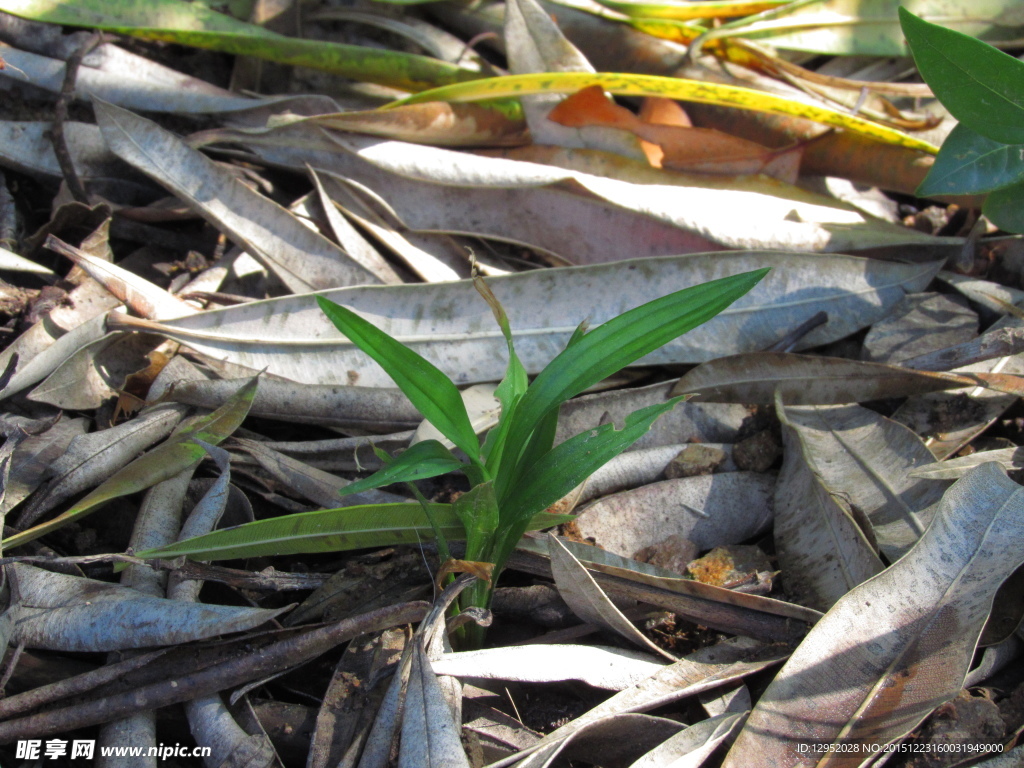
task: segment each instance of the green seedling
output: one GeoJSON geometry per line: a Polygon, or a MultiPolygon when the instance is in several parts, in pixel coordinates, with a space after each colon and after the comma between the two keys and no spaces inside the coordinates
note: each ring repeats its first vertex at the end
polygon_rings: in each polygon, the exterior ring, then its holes
{"type": "Polygon", "coordinates": [[[993,223],[1008,231],[1024,233],[1024,62],[970,36],[925,21],[900,7],[900,22],[920,73],[940,101],[959,122],[945,140],[933,166],[916,192],[921,196],[987,194],[982,210],[993,223]]]}
{"type": "Polygon", "coordinates": [[[368,546],[373,537],[372,524],[401,516],[402,524],[384,529],[375,543],[382,545],[433,537],[444,555],[449,537],[466,540],[465,561],[493,564],[494,580],[478,582],[465,593],[461,605],[487,606],[492,586],[523,534],[532,528],[548,527],[568,517],[544,513],[606,462],[627,449],[685,395],[630,413],[621,429],[608,423],[554,445],[559,407],[566,401],[719,313],[750,290],[769,270],[762,269],[712,281],[678,291],[623,313],[588,332],[581,324],[565,347],[531,382],[515,351],[512,332],[504,309],[483,279],[475,278],[476,287],[490,306],[507,343],[509,359],[506,374],[495,393],[501,405],[500,419],[480,442],[455,384],[429,361],[345,307],[318,296],[319,307],[347,338],[380,364],[423,415],[462,455],[458,455],[436,439],[416,443],[373,475],[344,487],[341,494],[350,494],[400,482],[409,482],[459,471],[466,475],[472,488],[451,505],[426,502],[363,506],[316,512],[247,524],[140,554],[149,557],[219,558],[368,546]]]}

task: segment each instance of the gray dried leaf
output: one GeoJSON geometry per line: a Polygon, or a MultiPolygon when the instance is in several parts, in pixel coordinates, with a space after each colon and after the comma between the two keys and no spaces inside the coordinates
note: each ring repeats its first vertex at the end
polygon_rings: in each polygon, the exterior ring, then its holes
{"type": "Polygon", "coordinates": [[[745,472],[720,473],[660,481],[599,499],[581,511],[576,521],[580,534],[585,537],[593,537],[603,548],[626,557],[671,535],[683,536],[693,542],[701,551],[727,544],[735,544],[764,533],[772,523],[775,474],[745,472]]]}
{"type": "Polygon", "coordinates": [[[725,713],[697,723],[676,734],[632,764],[629,768],[699,768],[717,747],[736,732],[743,723],[747,713],[725,713]]]}
{"type": "Polygon", "coordinates": [[[665,665],[649,654],[604,646],[530,644],[444,654],[432,662],[435,674],[466,678],[508,680],[531,683],[576,680],[597,688],[620,691],[637,683],[660,670],[665,665]]]}
{"type": "Polygon", "coordinates": [[[673,661],[677,658],[656,645],[636,628],[616,607],[584,567],[555,536],[548,534],[548,548],[554,580],[559,593],[576,615],[585,622],[616,633],[638,646],[673,661]]]}
{"type": "Polygon", "coordinates": [[[672,390],[673,395],[692,394],[697,401],[769,404],[774,402],[776,392],[780,392],[783,402],[794,405],[839,404],[906,396],[935,391],[957,389],[972,383],[971,379],[956,374],[914,370],[880,363],[777,352],[754,352],[721,357],[701,364],[683,376],[672,390]]]}
{"type": "MultiPolygon", "coordinates": [[[[304,384],[268,376],[263,378],[250,413],[255,416],[295,423],[305,423],[353,429],[388,432],[414,428],[422,422],[422,415],[397,388],[347,386],[342,384],[304,384]]],[[[168,395],[171,400],[212,409],[220,407],[239,387],[239,379],[218,379],[178,383],[168,395]]]]}
{"type": "MultiPolygon", "coordinates": [[[[828,256],[773,252],[732,252],[629,261],[586,267],[534,271],[490,279],[489,283],[507,311],[517,342],[517,352],[528,372],[539,372],[564,345],[581,320],[588,319],[592,327],[642,303],[690,285],[747,269],[772,266],[774,270],[749,293],[713,319],[638,361],[638,365],[689,362],[713,359],[729,353],[762,348],[777,340],[777,328],[794,327],[824,306],[838,319],[810,333],[802,342],[809,346],[841,338],[877,320],[889,305],[932,276],[935,265],[906,265],[834,255],[828,256]],[[811,290],[821,302],[806,299],[811,290]],[[813,285],[793,284],[813,280],[813,285]]],[[[126,317],[112,318],[111,327],[153,330],[180,341],[206,355],[307,383],[342,383],[392,387],[391,379],[338,331],[320,311],[313,296],[293,296],[214,310],[160,324],[126,317]]],[[[459,384],[500,380],[505,371],[507,348],[489,310],[468,280],[444,284],[354,287],[323,292],[324,297],[347,306],[420,353],[459,384]]],[[[930,379],[941,375],[899,371],[905,376],[930,379]]]]}
{"type": "Polygon", "coordinates": [[[267,198],[243,185],[231,174],[152,122],[105,102],[97,101],[94,106],[98,123],[111,150],[183,200],[275,273],[290,290],[301,292],[342,285],[377,284],[378,279],[325,237],[303,225],[296,217],[267,198]]]}
{"type": "MultiPolygon", "coordinates": [[[[799,743],[885,745],[903,737],[937,707],[960,691],[998,587],[1024,560],[1017,542],[1024,533],[1024,490],[991,463],[976,468],[947,491],[930,526],[914,548],[888,569],[850,591],[817,623],[760,699],[726,759],[725,768],[744,768],[752,764],[783,766],[807,765],[806,756],[798,752],[799,743]],[[842,684],[837,686],[836,663],[842,661],[842,684]]],[[[876,756],[868,750],[861,752],[868,761],[876,756]]]]}
{"type": "Polygon", "coordinates": [[[818,472],[818,465],[831,460],[828,454],[815,454],[814,446],[808,445],[802,432],[789,423],[780,402],[777,408],[783,427],[785,456],[775,493],[776,516],[774,534],[780,565],[786,580],[787,592],[796,602],[825,611],[854,587],[883,570],[884,566],[877,554],[873,539],[868,539],[867,521],[862,518],[858,521],[846,497],[832,490],[818,472]]]}
{"type": "Polygon", "coordinates": [[[1024,467],[1024,448],[1018,447],[981,451],[964,456],[924,465],[911,470],[909,476],[914,478],[952,480],[958,479],[975,467],[985,463],[994,462],[1007,471],[1024,467]]]}
{"type": "Polygon", "coordinates": [[[71,440],[65,454],[51,464],[51,473],[53,479],[42,493],[34,498],[23,511],[18,521],[20,527],[27,527],[48,511],[75,495],[109,477],[137,457],[142,451],[168,436],[177,424],[183,419],[187,409],[179,405],[161,405],[145,411],[132,420],[102,431],[77,436],[71,440]]]}
{"type": "Polygon", "coordinates": [[[420,643],[414,642],[409,680],[402,723],[400,748],[398,764],[400,768],[469,768],[470,764],[460,740],[460,725],[453,722],[451,709],[442,692],[425,651],[420,643]]]}
{"type": "MultiPolygon", "coordinates": [[[[21,440],[7,438],[11,448],[10,464],[6,467],[2,500],[0,504],[0,515],[8,512],[34,492],[44,480],[54,461],[65,454],[71,441],[76,437],[84,434],[89,425],[85,418],[69,418],[63,417],[42,433],[25,435],[21,440]]],[[[4,450],[9,446],[5,443],[4,450]]]]}
{"type": "Polygon", "coordinates": [[[803,457],[829,494],[855,506],[869,521],[879,548],[891,562],[902,556],[915,543],[926,528],[934,511],[930,508],[940,500],[945,489],[943,484],[919,479],[914,475],[915,469],[932,463],[932,454],[918,436],[902,425],[858,405],[785,407],[785,424],[799,435],[803,457]]]}
{"type": "Polygon", "coordinates": [[[27,647],[72,652],[112,651],[161,645],[173,645],[253,628],[280,614],[284,609],[269,610],[188,603],[143,595],[133,589],[94,580],[54,573],[23,564],[12,564],[20,593],[20,602],[15,606],[16,618],[14,641],[27,647]]]}
{"type": "Polygon", "coordinates": [[[619,693],[567,724],[548,734],[534,746],[515,755],[492,764],[491,768],[502,768],[514,764],[519,768],[538,768],[547,764],[560,751],[566,740],[585,727],[619,713],[646,711],[742,678],[747,675],[776,663],[788,655],[781,648],[770,648],[744,638],[735,638],[715,645],[703,648],[665,667],[654,675],[632,687],[619,693]]]}
{"type": "Polygon", "coordinates": [[[876,362],[899,363],[911,358],[972,340],[978,334],[978,319],[976,314],[966,306],[963,299],[956,301],[947,295],[934,293],[910,294],[892,308],[890,315],[874,324],[865,338],[863,345],[863,359],[876,362]]]}

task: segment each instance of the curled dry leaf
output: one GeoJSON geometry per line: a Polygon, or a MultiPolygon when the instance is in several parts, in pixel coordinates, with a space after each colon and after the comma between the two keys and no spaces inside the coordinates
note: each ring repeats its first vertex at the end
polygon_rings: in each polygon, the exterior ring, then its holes
{"type": "MultiPolygon", "coordinates": [[[[852,508],[843,496],[832,491],[817,471],[816,452],[805,441],[803,433],[790,424],[780,403],[777,407],[783,426],[785,457],[775,494],[776,516],[774,535],[788,593],[796,602],[825,610],[861,582],[882,571],[884,567],[866,530],[860,526],[867,521],[856,519],[852,508]]],[[[821,462],[827,462],[830,457],[822,453],[821,462]]]]}
{"type": "Polygon", "coordinates": [[[442,146],[474,147],[518,146],[528,142],[525,124],[485,105],[441,102],[429,102],[398,107],[385,111],[374,110],[343,112],[305,117],[297,117],[286,115],[272,117],[267,128],[271,130],[296,121],[305,121],[337,131],[360,133],[398,140],[442,146]]]}
{"type": "MultiPolygon", "coordinates": [[[[883,745],[902,738],[935,708],[959,693],[997,589],[1024,558],[1017,544],[1024,533],[1024,490],[992,463],[974,469],[947,491],[931,524],[916,546],[894,565],[850,591],[814,627],[759,700],[724,764],[726,768],[807,766],[807,756],[797,751],[800,743],[883,745]]],[[[871,761],[876,756],[869,749],[858,754],[871,761]]]]}
{"type": "Polygon", "coordinates": [[[13,640],[27,647],[66,651],[109,651],[160,645],[172,645],[253,628],[280,614],[284,609],[269,610],[188,603],[143,595],[136,590],[93,580],[49,572],[25,564],[12,564],[22,597],[15,608],[17,617],[13,640]]]}
{"type": "MultiPolygon", "coordinates": [[[[895,366],[836,358],[809,356],[777,352],[756,352],[719,358],[703,364],[683,376],[672,390],[673,394],[693,394],[696,400],[772,404],[778,390],[784,403],[795,405],[838,404],[906,396],[920,393],[962,388],[977,383],[976,379],[963,375],[910,370],[895,366]]],[[[1011,384],[996,381],[997,388],[1011,384]]]]}
{"type": "MultiPolygon", "coordinates": [[[[687,286],[753,268],[772,267],[772,271],[752,291],[716,317],[640,360],[637,365],[696,362],[768,346],[778,340],[779,330],[797,326],[826,306],[833,320],[804,338],[801,346],[812,346],[840,339],[880,318],[891,304],[930,281],[937,265],[906,265],[839,255],[828,256],[777,252],[732,252],[633,260],[589,267],[542,270],[490,279],[489,283],[505,308],[516,337],[516,351],[529,373],[539,372],[563,347],[580,321],[588,318],[592,327],[645,302],[687,286]],[[809,292],[821,301],[808,301],[809,292]]],[[[341,336],[317,306],[315,296],[283,297],[207,312],[159,324],[123,316],[111,316],[108,325],[162,333],[206,355],[306,383],[392,386],[392,381],[370,359],[341,336]]],[[[501,380],[505,370],[507,350],[504,339],[469,280],[435,285],[372,286],[337,289],[318,294],[357,312],[422,355],[458,384],[501,380]]]]}
{"type": "MultiPolygon", "coordinates": [[[[225,405],[208,415],[194,417],[158,447],[122,467],[89,494],[57,517],[15,534],[4,540],[4,547],[19,546],[92,512],[101,505],[112,499],[146,489],[177,474],[189,466],[199,462],[205,455],[204,449],[194,441],[194,437],[216,445],[233,432],[244,420],[256,391],[259,378],[255,377],[239,389],[225,405]]],[[[171,412],[180,416],[180,406],[166,406],[171,412]]]]}
{"type": "Polygon", "coordinates": [[[703,648],[663,668],[650,677],[619,693],[546,736],[530,748],[493,764],[489,768],[503,768],[515,764],[519,768],[537,768],[548,765],[550,760],[562,749],[566,741],[583,728],[618,713],[647,711],[735,680],[779,662],[788,654],[783,648],[766,646],[739,637],[714,645],[703,648]]]}
{"type": "Polygon", "coordinates": [[[699,768],[717,747],[736,732],[746,719],[746,713],[725,713],[694,724],[673,736],[632,764],[629,768],[699,768]]]}
{"type": "Polygon", "coordinates": [[[661,669],[664,665],[649,654],[604,646],[550,645],[531,644],[445,654],[433,662],[434,671],[438,674],[469,678],[507,680],[522,682],[551,682],[576,680],[601,689],[620,691],[638,683],[661,669]]]}
{"type": "Polygon", "coordinates": [[[148,410],[132,420],[99,432],[78,435],[70,441],[65,452],[50,465],[49,472],[54,478],[41,494],[30,501],[18,520],[19,527],[30,525],[49,510],[121,469],[142,451],[169,435],[186,414],[186,409],[177,405],[161,405],[148,410]]]}
{"type": "MultiPolygon", "coordinates": [[[[267,376],[262,381],[251,410],[251,415],[290,422],[388,432],[414,428],[422,422],[422,415],[397,388],[347,386],[338,384],[304,384],[267,376]]],[[[219,407],[239,388],[240,381],[236,379],[219,379],[176,383],[166,397],[170,400],[211,409],[219,407]]]]}
{"type": "Polygon", "coordinates": [[[739,543],[765,532],[773,520],[772,497],[775,485],[775,475],[749,472],[732,472],[721,474],[696,476],[660,481],[602,498],[585,508],[578,516],[576,524],[581,536],[594,538],[601,547],[628,558],[638,550],[656,543],[672,535],[681,535],[693,542],[700,551],[717,546],[739,543]]]}
{"type": "Polygon", "coordinates": [[[611,601],[587,570],[555,536],[548,534],[548,549],[553,577],[559,593],[575,614],[585,622],[616,633],[638,646],[672,661],[676,660],[675,656],[656,645],[633,625],[611,601]]]}
{"type": "Polygon", "coordinates": [[[992,462],[999,464],[1004,470],[1019,469],[1024,467],[1024,448],[1018,447],[976,452],[969,455],[921,466],[909,472],[910,477],[930,479],[955,480],[963,476],[973,468],[985,463],[992,462]]]}
{"type": "Polygon", "coordinates": [[[902,425],[858,405],[786,407],[777,406],[777,411],[787,427],[799,438],[802,456],[830,496],[856,504],[859,525],[866,525],[865,532],[892,563],[904,554],[918,541],[934,514],[932,507],[941,499],[945,488],[943,484],[919,479],[914,473],[916,469],[932,463],[932,454],[917,435],[902,425]]]}
{"type": "Polygon", "coordinates": [[[275,145],[248,135],[225,135],[224,140],[241,141],[269,161],[304,169],[306,164],[356,180],[384,198],[409,229],[472,233],[530,245],[579,265],[621,260],[624,254],[643,256],[686,253],[717,248],[775,248],[839,253],[888,246],[940,248],[962,245],[959,238],[939,238],[869,218],[831,198],[784,186],[780,195],[780,182],[735,183],[646,168],[644,173],[600,175],[524,162],[517,162],[350,135],[328,142],[307,133],[278,137],[275,145]],[[509,209],[522,215],[508,217],[509,209]]]}
{"type": "Polygon", "coordinates": [[[304,225],[293,215],[272,201],[242,184],[236,177],[152,122],[109,104],[95,102],[97,120],[109,146],[124,159],[186,202],[270,269],[293,291],[302,292],[338,285],[374,284],[380,282],[376,276],[352,260],[338,246],[304,225]]]}

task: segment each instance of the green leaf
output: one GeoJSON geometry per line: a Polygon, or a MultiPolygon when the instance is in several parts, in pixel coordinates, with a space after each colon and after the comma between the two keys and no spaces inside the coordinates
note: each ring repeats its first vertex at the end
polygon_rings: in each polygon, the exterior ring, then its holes
{"type": "Polygon", "coordinates": [[[517,485],[515,494],[504,503],[501,527],[497,539],[496,563],[499,569],[522,536],[530,519],[537,513],[555,503],[610,460],[624,451],[648,431],[657,418],[688,397],[684,395],[637,410],[626,417],[624,427],[619,431],[611,424],[606,424],[575,436],[555,447],[539,459],[523,473],[523,482],[517,485]]]}
{"type": "Polygon", "coordinates": [[[1024,233],[1024,181],[995,191],[989,194],[983,206],[983,213],[995,224],[1006,231],[1018,233],[1024,233]]]}
{"type": "Polygon", "coordinates": [[[58,3],[35,0],[0,0],[0,10],[26,19],[62,25],[90,27],[110,32],[234,54],[245,55],[286,64],[305,66],[356,79],[413,91],[479,78],[479,74],[433,58],[394,51],[309,39],[290,38],[211,10],[199,4],[180,0],[62,0],[58,3]]]}
{"type": "Polygon", "coordinates": [[[411,446],[396,458],[389,460],[386,466],[369,477],[354,482],[340,489],[339,494],[344,495],[370,490],[394,483],[407,482],[434,477],[458,470],[464,469],[465,465],[460,461],[444,446],[436,440],[425,440],[411,446]]]}
{"type": "Polygon", "coordinates": [[[479,462],[480,446],[459,392],[453,383],[435,366],[410,349],[353,312],[318,295],[317,301],[321,309],[341,332],[368,355],[377,361],[425,418],[466,454],[472,462],[479,462]]]}
{"type": "Polygon", "coordinates": [[[456,514],[462,522],[466,532],[466,560],[479,561],[484,557],[486,548],[492,541],[499,524],[499,512],[492,482],[487,482],[476,486],[456,500],[453,505],[456,514]]]}
{"type": "MultiPolygon", "coordinates": [[[[542,456],[552,449],[557,429],[560,406],[556,406],[548,411],[541,419],[534,430],[520,458],[519,467],[530,467],[542,456]]],[[[567,350],[584,338],[588,327],[588,321],[583,321],[575,330],[566,344],[567,350]]],[[[511,421],[515,419],[514,413],[509,420],[511,421]]]]}
{"type": "MultiPolygon", "coordinates": [[[[351,507],[302,513],[253,522],[196,537],[164,547],[137,553],[140,558],[172,558],[181,556],[201,560],[219,560],[306,553],[330,552],[399,544],[414,544],[434,538],[434,532],[421,506],[414,502],[351,507]]],[[[430,504],[431,509],[445,537],[461,540],[464,536],[463,525],[450,504],[430,504]]],[[[571,515],[539,515],[530,523],[534,528],[544,528],[568,521],[571,515]]]]}
{"type": "Polygon", "coordinates": [[[525,369],[515,352],[513,337],[509,321],[504,308],[488,284],[480,277],[474,277],[474,286],[489,305],[506,341],[509,354],[509,361],[506,373],[495,393],[504,408],[508,407],[524,393],[528,385],[528,377],[525,369]]]}
{"type": "Polygon", "coordinates": [[[761,269],[708,282],[678,291],[628,311],[592,330],[559,354],[535,379],[516,407],[499,470],[496,474],[496,489],[500,505],[504,506],[516,481],[523,479],[520,461],[530,436],[547,413],[592,385],[613,374],[682,334],[712,318],[750,290],[766,275],[769,269],[761,269]]]}
{"type": "Polygon", "coordinates": [[[954,127],[943,144],[933,166],[916,192],[919,196],[926,197],[954,194],[975,194],[988,192],[1024,180],[1024,144],[1006,144],[995,141],[979,134],[961,122],[954,127]]]}
{"type": "Polygon", "coordinates": [[[495,466],[500,459],[509,422],[509,416],[514,410],[516,404],[528,386],[528,374],[515,351],[512,332],[506,312],[488,284],[481,277],[474,277],[474,286],[489,305],[506,340],[509,356],[509,361],[504,377],[495,391],[495,395],[501,404],[501,417],[497,426],[488,433],[482,449],[482,454],[488,468],[495,466]]]}
{"type": "Polygon", "coordinates": [[[31,541],[70,522],[79,520],[113,499],[143,490],[173,477],[188,467],[201,461],[206,454],[205,448],[196,443],[195,438],[215,446],[235,431],[248,413],[257,389],[258,377],[253,377],[219,408],[207,415],[190,420],[177,430],[163,443],[121,469],[64,513],[50,520],[14,535],[3,541],[3,549],[9,549],[31,541]]]}
{"type": "Polygon", "coordinates": [[[924,21],[901,7],[899,11],[902,27],[920,73],[938,98],[954,117],[981,135],[1006,144],[1024,143],[1024,63],[974,38],[924,21]]]}

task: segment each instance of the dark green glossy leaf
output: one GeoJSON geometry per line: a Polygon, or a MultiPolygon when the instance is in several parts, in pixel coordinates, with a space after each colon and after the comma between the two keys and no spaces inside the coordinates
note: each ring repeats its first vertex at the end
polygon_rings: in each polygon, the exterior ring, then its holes
{"type": "Polygon", "coordinates": [[[955,126],[944,142],[932,168],[917,190],[917,194],[924,197],[954,194],[976,194],[988,192],[1017,182],[1024,178],[1024,144],[1007,144],[995,141],[979,134],[962,123],[955,126]]]}
{"type": "MultiPolygon", "coordinates": [[[[434,538],[434,532],[424,511],[417,502],[360,506],[295,514],[249,523],[196,537],[161,548],[142,552],[137,555],[146,558],[172,558],[182,556],[192,559],[214,560],[337,551],[402,544],[413,544],[434,538]]],[[[431,511],[445,536],[454,539],[464,539],[463,525],[450,504],[430,504],[431,511]]],[[[539,515],[530,523],[537,528],[547,528],[573,519],[566,515],[539,515]]]]}
{"type": "Polygon", "coordinates": [[[1024,181],[998,190],[989,194],[983,206],[983,213],[995,224],[1001,228],[1010,232],[1024,233],[1024,181]]]}
{"type": "Polygon", "coordinates": [[[434,477],[462,469],[466,466],[454,456],[446,447],[436,440],[426,440],[413,445],[396,458],[388,461],[385,467],[369,477],[352,483],[339,491],[341,496],[373,489],[394,483],[407,482],[434,477]]]}
{"type": "Polygon", "coordinates": [[[377,328],[350,310],[318,296],[317,301],[322,310],[341,332],[382,367],[425,418],[458,447],[473,461],[479,461],[480,446],[457,388],[440,370],[415,352],[377,328]]]}
{"type": "Polygon", "coordinates": [[[1024,143],[1024,63],[987,44],[961,33],[924,21],[901,7],[899,11],[901,24],[919,70],[936,96],[955,118],[984,136],[1006,144],[1024,143]]]}
{"type": "Polygon", "coordinates": [[[521,477],[520,461],[531,434],[546,414],[590,386],[611,375],[682,334],[712,318],[746,293],[764,277],[769,269],[761,269],[704,283],[670,294],[628,311],[592,330],[559,354],[535,379],[516,406],[496,482],[499,505],[507,501],[515,481],[521,477]]]}

